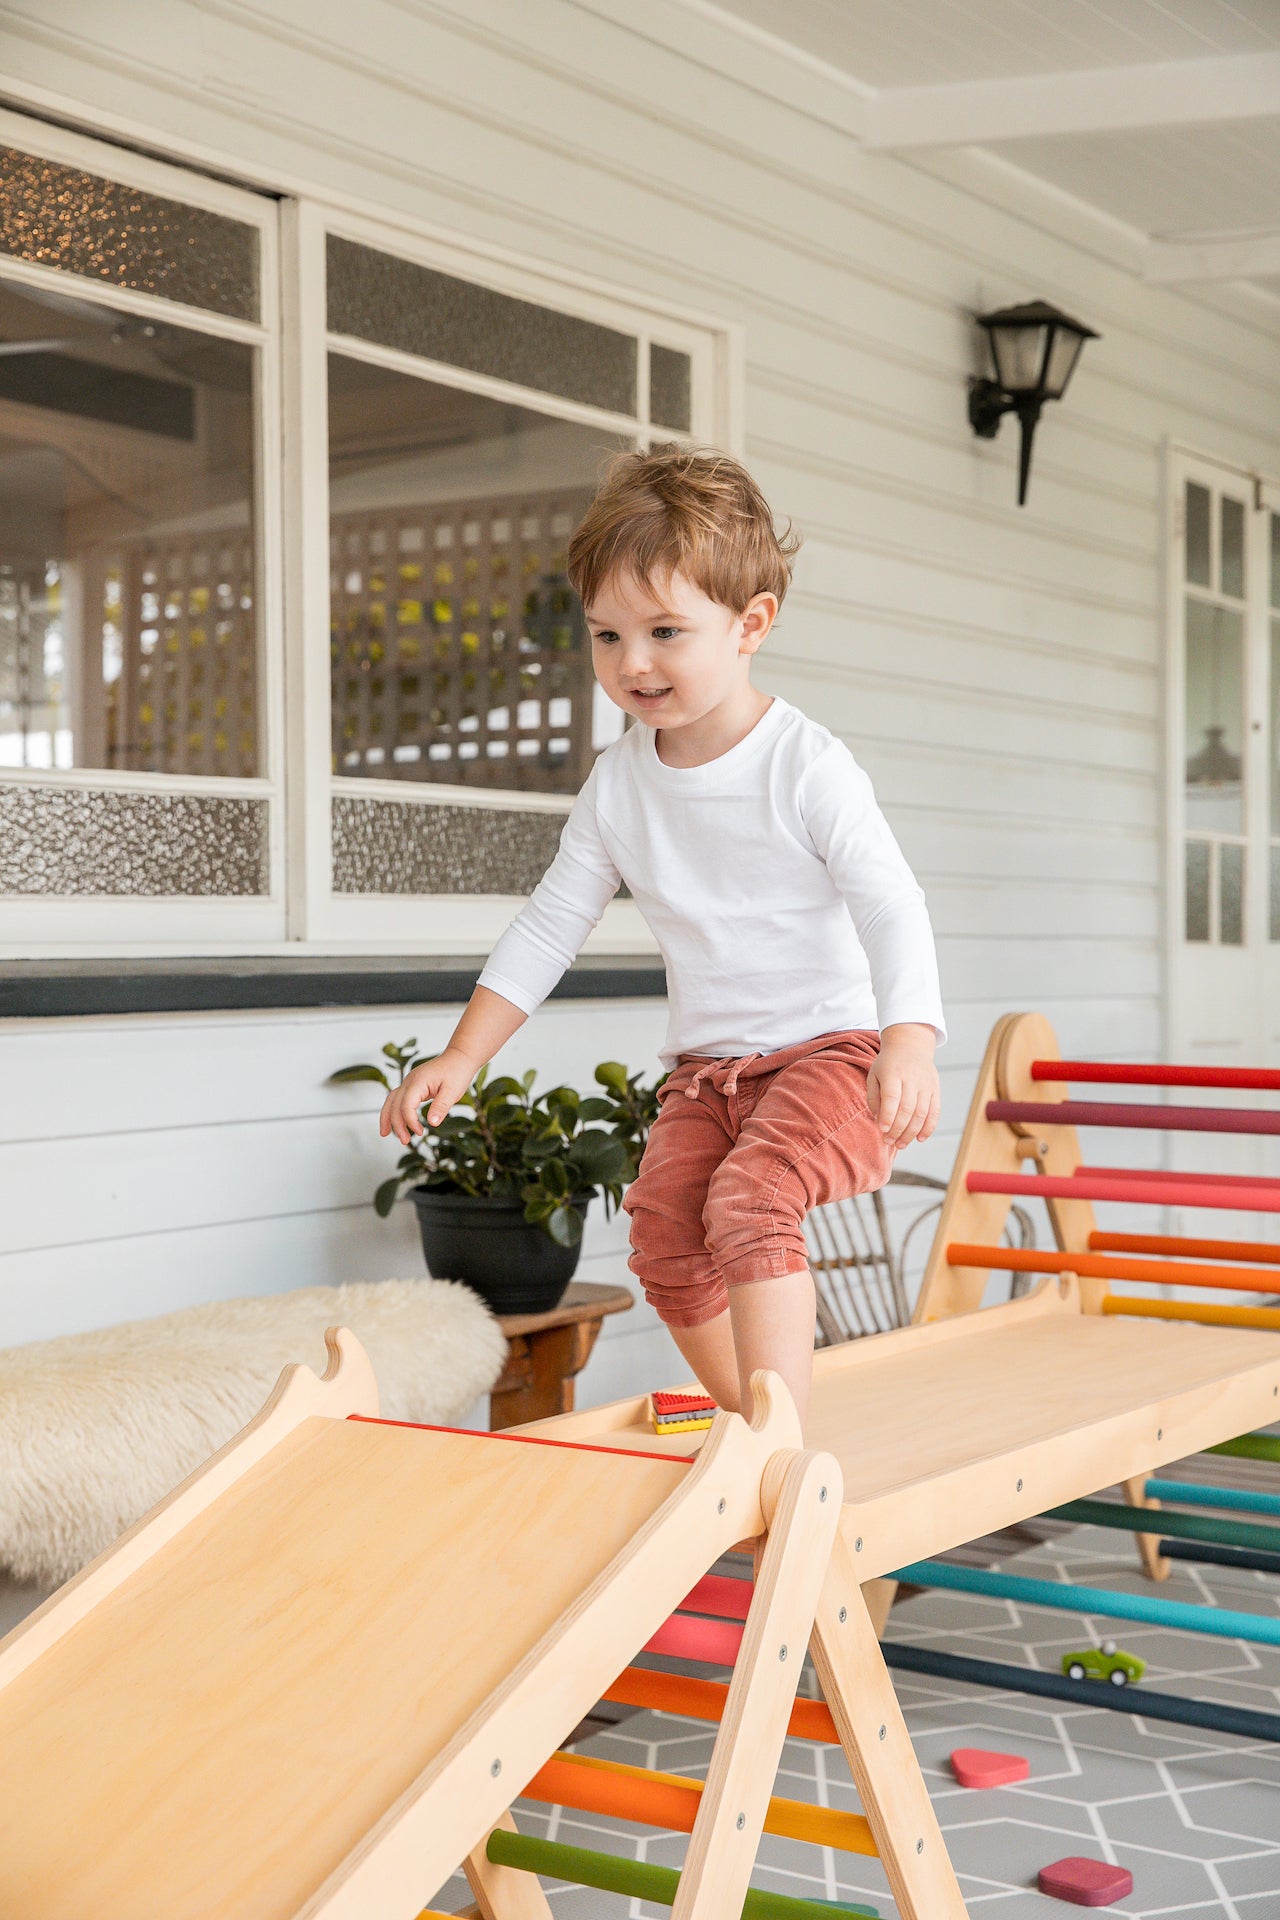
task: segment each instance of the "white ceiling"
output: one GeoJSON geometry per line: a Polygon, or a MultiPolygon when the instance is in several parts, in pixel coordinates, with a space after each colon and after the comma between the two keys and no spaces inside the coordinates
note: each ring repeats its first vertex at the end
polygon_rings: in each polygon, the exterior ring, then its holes
{"type": "Polygon", "coordinates": [[[1280,0],[691,0],[798,49],[853,83],[867,146],[903,153],[975,145],[1133,228],[1150,243],[1143,251],[1143,269],[1153,280],[1242,281],[1280,293],[1280,0]]]}

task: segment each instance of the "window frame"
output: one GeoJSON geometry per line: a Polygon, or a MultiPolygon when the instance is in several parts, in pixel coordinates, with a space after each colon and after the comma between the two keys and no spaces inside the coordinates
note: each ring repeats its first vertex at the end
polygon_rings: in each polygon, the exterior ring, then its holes
{"type": "Polygon", "coordinates": [[[0,955],[36,957],[52,952],[136,953],[241,951],[278,943],[285,935],[286,848],[284,810],[285,718],[283,648],[282,466],[280,456],[281,379],[278,205],[274,199],[0,107],[0,142],[48,160],[244,222],[259,231],[260,320],[244,321],[181,302],[0,254],[0,279],[249,345],[256,349],[254,499],[262,770],[256,777],[184,775],[86,768],[58,770],[0,768],[0,783],[25,787],[255,798],[267,804],[267,892],[251,896],[4,895],[0,955]]]}

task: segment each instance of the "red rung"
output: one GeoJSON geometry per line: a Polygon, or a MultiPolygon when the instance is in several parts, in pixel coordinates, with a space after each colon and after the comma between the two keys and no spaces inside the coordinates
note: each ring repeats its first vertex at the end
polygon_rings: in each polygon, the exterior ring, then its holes
{"type": "Polygon", "coordinates": [[[1202,1066],[1092,1062],[1072,1060],[1036,1060],[1031,1063],[1031,1077],[1037,1081],[1269,1090],[1280,1090],[1280,1070],[1256,1068],[1206,1067],[1202,1066]]]}
{"type": "Polygon", "coordinates": [[[1174,1178],[1193,1185],[1267,1189],[1280,1192],[1280,1178],[1268,1176],[1253,1176],[1179,1171],[1175,1174],[1158,1169],[1115,1168],[1081,1164],[1074,1170],[1077,1177],[1131,1180],[1146,1180],[1154,1178],[1174,1178]]]}
{"type": "Polygon", "coordinates": [[[676,1613],[660,1627],[643,1649],[647,1654],[658,1654],[694,1660],[717,1666],[732,1667],[736,1661],[744,1629],[740,1624],[676,1613]]]}
{"type": "Polygon", "coordinates": [[[701,1579],[681,1604],[681,1611],[699,1613],[737,1620],[746,1620],[753,1593],[753,1583],[748,1580],[710,1574],[701,1579]]]}
{"type": "Polygon", "coordinates": [[[1066,1101],[1061,1103],[990,1100],[985,1108],[988,1120],[1048,1127],[1058,1125],[1230,1133],[1252,1135],[1280,1134],[1280,1111],[1186,1106],[1147,1105],[1135,1103],[1066,1101]]]}
{"type": "Polygon", "coordinates": [[[1013,1196],[1031,1195],[1053,1198],[1192,1206],[1221,1209],[1280,1212],[1280,1182],[1258,1183],[1271,1189],[1265,1192],[1240,1182],[1212,1186],[1172,1176],[1133,1176],[1128,1172],[1113,1177],[1108,1170],[1107,1177],[1063,1177],[972,1172],[966,1176],[966,1190],[1013,1196]]]}

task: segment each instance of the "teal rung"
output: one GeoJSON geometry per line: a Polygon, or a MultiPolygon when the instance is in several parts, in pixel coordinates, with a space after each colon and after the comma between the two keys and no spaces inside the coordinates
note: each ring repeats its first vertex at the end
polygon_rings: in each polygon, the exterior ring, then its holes
{"type": "Polygon", "coordinates": [[[1184,1505],[1229,1511],[1247,1512],[1280,1517],[1280,1495],[1244,1489],[1212,1486],[1155,1478],[1147,1480],[1145,1490],[1148,1498],[1184,1505]]]}
{"type": "MultiPolygon", "coordinates": [[[[490,1834],[486,1851],[492,1862],[608,1892],[668,1906],[674,1905],[680,1877],[677,1870],[623,1856],[613,1855],[496,1828],[490,1834]]],[[[751,1888],[742,1907],[742,1920],[829,1920],[833,1914],[866,1916],[879,1920],[878,1909],[865,1905],[804,1898],[751,1888]]]]}
{"type": "Polygon", "coordinates": [[[958,1566],[948,1563],[928,1561],[905,1566],[890,1576],[900,1582],[1008,1599],[1016,1602],[1130,1621],[1280,1647],[1280,1618],[1150,1597],[1117,1593],[1108,1590],[958,1566]]]}

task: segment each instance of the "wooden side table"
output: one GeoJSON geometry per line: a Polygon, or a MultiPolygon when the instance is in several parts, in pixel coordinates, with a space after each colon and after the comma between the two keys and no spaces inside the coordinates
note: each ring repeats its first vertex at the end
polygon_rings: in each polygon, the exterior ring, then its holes
{"type": "Polygon", "coordinates": [[[575,1380],[593,1350],[604,1317],[630,1309],[635,1301],[626,1287],[572,1281],[559,1305],[548,1313],[498,1316],[498,1322],[509,1343],[508,1359],[490,1395],[490,1431],[495,1431],[574,1410],[575,1380]]]}

